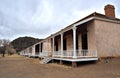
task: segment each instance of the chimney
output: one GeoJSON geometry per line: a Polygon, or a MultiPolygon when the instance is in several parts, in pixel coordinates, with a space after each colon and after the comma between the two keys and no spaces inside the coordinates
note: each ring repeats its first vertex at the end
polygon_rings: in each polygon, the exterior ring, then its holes
{"type": "Polygon", "coordinates": [[[115,18],[115,9],[113,5],[112,5],[109,4],[105,6],[104,11],[105,9],[105,14],[106,16],[115,18]]]}

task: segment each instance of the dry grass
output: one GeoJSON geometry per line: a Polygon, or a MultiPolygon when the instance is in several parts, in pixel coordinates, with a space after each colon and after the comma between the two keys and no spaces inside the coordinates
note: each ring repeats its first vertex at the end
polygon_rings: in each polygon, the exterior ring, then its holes
{"type": "Polygon", "coordinates": [[[107,63],[106,60],[101,60],[101,62],[95,64],[91,64],[81,65],[77,68],[73,68],[69,66],[56,64],[40,64],[38,59],[29,58],[17,55],[14,55],[10,56],[6,56],[5,58],[1,58],[0,61],[0,78],[120,78],[120,58],[117,58],[109,59],[107,63]]]}

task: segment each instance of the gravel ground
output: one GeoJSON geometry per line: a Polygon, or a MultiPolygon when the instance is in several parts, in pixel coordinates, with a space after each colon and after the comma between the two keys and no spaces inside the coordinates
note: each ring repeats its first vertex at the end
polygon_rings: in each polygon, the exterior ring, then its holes
{"type": "Polygon", "coordinates": [[[107,62],[104,60],[101,61],[101,62],[89,64],[82,64],[78,66],[80,67],[74,68],[70,67],[70,66],[55,64],[56,63],[52,64],[53,63],[47,64],[40,64],[38,59],[29,58],[21,56],[15,55],[11,55],[13,56],[5,56],[5,58],[1,58],[0,56],[0,78],[120,78],[120,58],[116,58],[108,60],[107,62]]]}

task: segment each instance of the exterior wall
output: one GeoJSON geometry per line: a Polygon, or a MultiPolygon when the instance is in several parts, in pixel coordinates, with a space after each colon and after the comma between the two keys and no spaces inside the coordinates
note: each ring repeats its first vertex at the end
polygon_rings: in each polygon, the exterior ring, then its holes
{"type": "Polygon", "coordinates": [[[108,22],[97,20],[95,20],[95,28],[96,38],[96,42],[98,54],[99,57],[115,56],[120,56],[120,24],[108,22]]]}
{"type": "Polygon", "coordinates": [[[65,36],[67,44],[66,43],[67,49],[68,50],[73,50],[73,39],[72,34],[67,35],[65,36]]]}
{"type": "Polygon", "coordinates": [[[58,42],[58,51],[61,51],[61,39],[59,37],[58,42]]]}
{"type": "Polygon", "coordinates": [[[51,43],[52,45],[51,39],[48,39],[47,46],[48,52],[52,52],[52,48],[51,43]]]}
{"type": "MultiPolygon", "coordinates": [[[[58,46],[54,46],[54,48],[55,50],[54,51],[56,51],[56,47],[58,47],[58,51],[61,51],[61,38],[57,39],[58,46]]],[[[53,48],[52,46],[51,48],[53,48]]],[[[52,50],[52,49],[51,50],[52,50]]]]}
{"type": "Polygon", "coordinates": [[[52,48],[51,43],[52,45],[51,39],[49,39],[44,42],[43,43],[43,47],[42,48],[43,52],[51,52],[52,50],[52,48]]]}
{"type": "Polygon", "coordinates": [[[95,30],[94,21],[90,21],[92,22],[87,23],[87,29],[88,33],[87,31],[88,44],[88,50],[96,50],[96,43],[95,30]]]}
{"type": "Polygon", "coordinates": [[[42,52],[48,52],[48,50],[47,41],[43,42],[42,52]]]}
{"type": "Polygon", "coordinates": [[[29,48],[29,53],[32,53],[32,47],[29,48]]]}
{"type": "Polygon", "coordinates": [[[76,34],[78,35],[78,50],[82,50],[82,44],[81,33],[76,34]]]}
{"type": "MultiPolygon", "coordinates": [[[[96,51],[96,44],[95,31],[94,21],[90,21],[92,22],[87,23],[87,36],[88,46],[88,50],[92,50],[96,51]]],[[[78,36],[78,49],[81,50],[82,50],[82,42],[81,35],[82,35],[79,31],[78,36]]]]}

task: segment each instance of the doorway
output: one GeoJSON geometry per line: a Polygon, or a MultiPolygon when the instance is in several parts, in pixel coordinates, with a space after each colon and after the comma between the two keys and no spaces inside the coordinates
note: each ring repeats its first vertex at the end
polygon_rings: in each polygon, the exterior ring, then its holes
{"type": "Polygon", "coordinates": [[[63,50],[67,50],[67,43],[66,39],[67,38],[63,39],[63,50]]]}
{"type": "Polygon", "coordinates": [[[38,43],[35,47],[35,54],[39,54],[40,49],[39,48],[40,45],[38,43]]]}
{"type": "Polygon", "coordinates": [[[41,51],[42,53],[43,43],[41,43],[40,49],[40,53],[41,51]]]}
{"type": "Polygon", "coordinates": [[[81,37],[82,39],[82,53],[84,57],[87,53],[88,47],[88,42],[87,33],[83,33],[81,37]]]}
{"type": "Polygon", "coordinates": [[[56,41],[55,44],[55,50],[58,51],[58,41],[56,41]]]}

